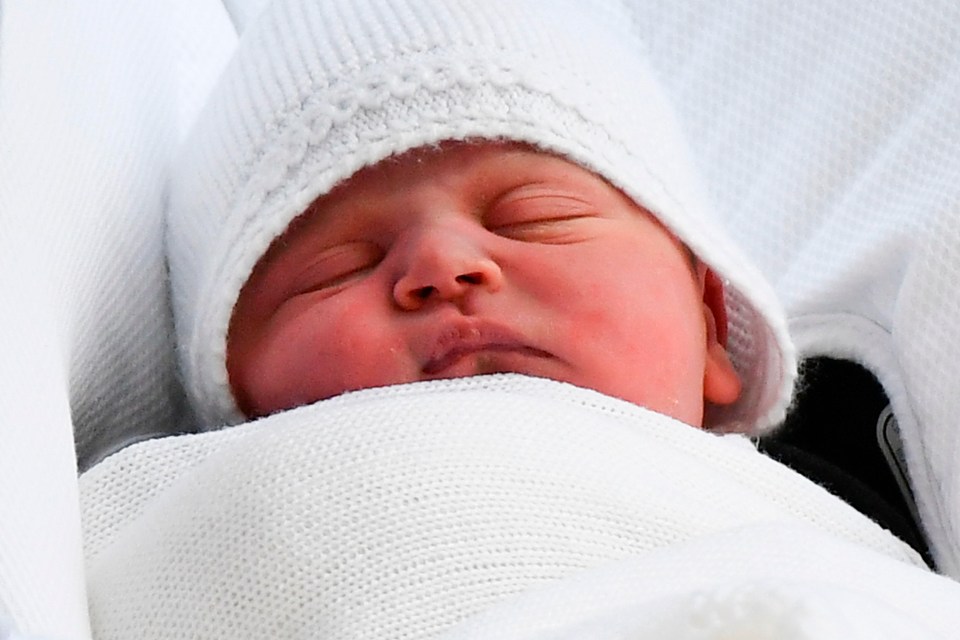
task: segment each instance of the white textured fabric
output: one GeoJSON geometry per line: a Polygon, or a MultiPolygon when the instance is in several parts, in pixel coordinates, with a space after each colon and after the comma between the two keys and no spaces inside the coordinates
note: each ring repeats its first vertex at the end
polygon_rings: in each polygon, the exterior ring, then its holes
{"type": "Polygon", "coordinates": [[[801,355],[833,355],[861,362],[876,374],[888,392],[901,428],[918,506],[940,569],[960,578],[960,439],[954,390],[960,379],[952,311],[958,249],[955,226],[960,214],[960,5],[952,0],[854,0],[850,2],[756,3],[751,0],[663,2],[627,0],[654,64],[678,108],[710,195],[732,232],[772,281],[785,305],[801,355]]]}
{"type": "Polygon", "coordinates": [[[960,210],[957,199],[952,207],[939,211],[924,238],[924,249],[912,261],[899,297],[893,327],[893,342],[901,367],[910,407],[915,417],[914,428],[907,442],[911,476],[920,501],[921,515],[934,548],[939,551],[937,562],[944,572],[960,578],[960,440],[958,387],[960,383],[960,340],[957,321],[960,304],[956,294],[960,275],[960,210]]]}
{"type": "Polygon", "coordinates": [[[129,440],[178,431],[177,416],[185,404],[174,378],[169,305],[162,250],[161,211],[165,172],[172,152],[232,48],[235,37],[221,5],[207,0],[187,0],[158,3],[124,0],[92,0],[81,2],[0,2],[0,355],[0,615],[26,637],[88,638],[76,465],[87,466],[129,440]]]}
{"type": "Polygon", "coordinates": [[[748,525],[600,566],[526,592],[495,606],[442,635],[443,640],[583,640],[623,638],[634,640],[839,640],[926,640],[955,638],[960,621],[956,603],[960,595],[960,584],[941,576],[920,571],[801,524],[748,525]]]}
{"type": "MultiPolygon", "coordinates": [[[[951,332],[957,245],[953,223],[960,198],[958,80],[960,6],[952,0],[812,0],[792,4],[748,0],[624,0],[636,19],[622,27],[639,33],[653,66],[676,104],[714,204],[784,298],[803,353],[833,352],[861,359],[882,378],[904,427],[914,484],[938,561],[945,572],[960,578],[956,406],[956,341],[951,332]]],[[[136,204],[157,178],[156,131],[170,125],[165,82],[180,78],[184,122],[233,40],[217,2],[49,1],[0,3],[0,385],[0,609],[26,636],[86,638],[86,626],[71,428],[87,462],[100,455],[83,443],[97,441],[112,450],[138,428],[133,423],[167,411],[165,392],[134,381],[132,362],[161,369],[152,333],[157,264],[132,259],[143,245],[136,204]]],[[[781,548],[759,533],[724,565],[731,573],[748,567],[752,556],[780,563],[798,556],[790,538],[781,548]]],[[[915,585],[901,575],[868,572],[882,564],[839,552],[832,556],[848,578],[864,575],[878,586],[915,585]]],[[[114,468],[132,489],[112,496],[109,504],[150,508],[149,486],[114,468]]],[[[697,556],[705,572],[722,547],[710,537],[697,556]]],[[[923,615],[932,621],[952,609],[947,605],[923,615]]],[[[806,568],[818,568],[816,557],[799,556],[806,568]]]]}
{"type": "MultiPolygon", "coordinates": [[[[81,478],[91,619],[96,638],[118,638],[428,638],[514,594],[598,564],[749,525],[803,523],[926,575],[921,559],[907,545],[825,490],[760,454],[742,436],[718,436],[601,394],[551,381],[509,374],[365,390],[222,431],[138,443],[104,461],[81,478]]],[[[753,547],[751,536],[744,536],[744,551],[753,547]]],[[[681,553],[677,569],[687,566],[681,553]]]]}
{"type": "Polygon", "coordinates": [[[265,4],[268,0],[224,0],[223,3],[230,15],[233,25],[238,33],[242,34],[248,25],[256,19],[265,4]]]}
{"type": "Polygon", "coordinates": [[[704,423],[718,430],[761,433],[782,419],[792,391],[795,362],[782,311],[769,286],[722,230],[704,203],[672,111],[629,29],[629,13],[605,1],[499,0],[273,0],[246,31],[235,56],[185,144],[171,187],[168,247],[179,350],[186,383],[201,417],[212,427],[244,420],[230,391],[226,367],[227,328],[239,291],[268,247],[313,200],[362,167],[409,149],[442,141],[476,138],[520,140],[566,156],[603,176],[654,214],[725,280],[730,328],[727,348],[744,385],[737,403],[708,410],[704,423]]]}

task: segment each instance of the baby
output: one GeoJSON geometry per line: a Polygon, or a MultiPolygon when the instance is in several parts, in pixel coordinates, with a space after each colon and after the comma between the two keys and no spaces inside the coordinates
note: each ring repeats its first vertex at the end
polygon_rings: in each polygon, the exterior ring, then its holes
{"type": "Polygon", "coordinates": [[[616,396],[695,425],[702,423],[703,402],[729,406],[739,395],[739,378],[725,351],[726,315],[721,282],[653,217],[598,176],[570,162],[519,144],[466,142],[416,149],[362,170],[311,205],[261,259],[237,299],[227,340],[227,364],[232,389],[245,416],[261,416],[357,389],[423,380],[513,371],[568,382],[616,396]]]}
{"type": "Polygon", "coordinates": [[[173,179],[168,240],[180,354],[187,388],[202,419],[211,427],[271,414],[358,389],[435,379],[512,372],[553,379],[600,391],[697,426],[756,434],[778,422],[789,402],[795,363],[782,314],[768,286],[705,211],[669,106],[619,16],[605,5],[539,1],[382,2],[278,0],[261,19],[275,22],[244,42],[200,118],[173,179]]]}

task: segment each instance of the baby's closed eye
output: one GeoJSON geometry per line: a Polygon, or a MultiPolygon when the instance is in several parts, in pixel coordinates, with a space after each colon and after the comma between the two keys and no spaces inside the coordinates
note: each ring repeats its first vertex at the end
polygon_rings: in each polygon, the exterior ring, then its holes
{"type": "Polygon", "coordinates": [[[355,280],[360,278],[377,265],[382,260],[382,250],[377,246],[368,242],[350,242],[323,250],[315,256],[291,279],[288,298],[310,293],[321,292],[327,295],[333,295],[355,280]]]}
{"type": "Polygon", "coordinates": [[[575,195],[551,190],[523,188],[500,198],[487,211],[484,221],[485,226],[492,232],[504,237],[526,242],[561,243],[578,241],[586,230],[585,224],[601,217],[598,208],[590,202],[575,195]]]}

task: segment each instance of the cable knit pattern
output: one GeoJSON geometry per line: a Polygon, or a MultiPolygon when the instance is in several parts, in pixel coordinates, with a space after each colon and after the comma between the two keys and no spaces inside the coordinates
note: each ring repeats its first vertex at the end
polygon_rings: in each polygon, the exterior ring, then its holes
{"type": "Polygon", "coordinates": [[[277,0],[248,29],[234,59],[184,148],[173,183],[168,241],[181,360],[188,385],[200,413],[211,427],[242,420],[229,389],[225,366],[226,332],[235,299],[252,269],[271,243],[313,200],[362,167],[411,148],[450,139],[495,138],[526,141],[565,156],[601,174],[655,214],[728,282],[731,356],[745,383],[740,402],[707,415],[708,424],[720,430],[760,432],[775,424],[784,414],[796,366],[783,315],[770,289],[729,240],[705,208],[671,108],[641,54],[637,38],[627,36],[621,26],[630,16],[621,9],[593,10],[589,3],[501,0],[316,2],[312,0],[277,0]]]}

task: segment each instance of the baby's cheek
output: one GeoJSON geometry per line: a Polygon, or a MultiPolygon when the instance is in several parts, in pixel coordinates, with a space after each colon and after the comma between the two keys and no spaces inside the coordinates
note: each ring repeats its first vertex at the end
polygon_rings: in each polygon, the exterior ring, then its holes
{"type": "Polygon", "coordinates": [[[600,307],[587,306],[580,304],[574,313],[568,314],[567,331],[567,335],[562,337],[568,340],[581,344],[585,341],[594,341],[602,337],[608,337],[616,330],[616,326],[611,322],[611,310],[600,307]]]}
{"type": "Polygon", "coordinates": [[[323,378],[326,388],[326,397],[347,391],[410,381],[415,379],[407,347],[393,322],[379,309],[357,304],[349,313],[339,314],[337,318],[318,339],[317,351],[327,354],[327,371],[323,378]]]}
{"type": "Polygon", "coordinates": [[[623,287],[604,279],[585,279],[573,287],[566,287],[567,293],[564,299],[557,301],[557,308],[562,309],[571,321],[572,338],[586,338],[620,333],[622,325],[632,325],[630,318],[636,318],[638,313],[633,296],[624,295],[623,287]]]}

